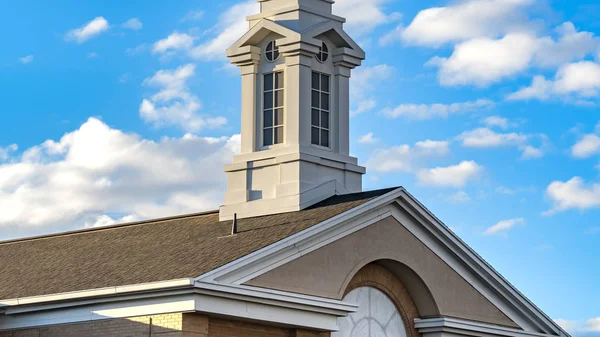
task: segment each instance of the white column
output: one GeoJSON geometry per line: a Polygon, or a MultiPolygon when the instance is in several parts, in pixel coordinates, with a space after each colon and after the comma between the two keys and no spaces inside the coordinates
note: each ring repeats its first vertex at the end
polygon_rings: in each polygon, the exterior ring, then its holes
{"type": "Polygon", "coordinates": [[[285,135],[286,145],[291,146],[296,146],[301,145],[310,146],[311,86],[311,57],[300,53],[294,55],[284,54],[286,60],[285,83],[285,95],[286,99],[285,106],[286,111],[285,130],[285,135]]]}
{"type": "Polygon", "coordinates": [[[349,88],[351,69],[342,65],[336,64],[335,67],[335,86],[337,90],[336,107],[337,105],[337,123],[335,124],[337,127],[337,149],[339,154],[347,156],[349,155],[349,146],[350,138],[349,133],[350,103],[350,95],[349,88]]]}
{"type": "Polygon", "coordinates": [[[240,66],[242,80],[241,97],[241,153],[244,154],[255,152],[257,148],[256,133],[255,133],[257,118],[257,94],[258,64],[251,64],[249,65],[240,66]]]}

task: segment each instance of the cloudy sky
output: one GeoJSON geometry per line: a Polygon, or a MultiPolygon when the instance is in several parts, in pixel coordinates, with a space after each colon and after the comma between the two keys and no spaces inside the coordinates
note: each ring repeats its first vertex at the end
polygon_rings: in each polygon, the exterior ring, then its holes
{"type": "MultiPolygon", "coordinates": [[[[337,0],[334,11],[348,18],[347,30],[368,52],[368,61],[352,75],[352,151],[370,171],[364,179],[366,189],[404,185],[524,293],[575,336],[600,336],[600,112],[600,4],[595,0],[570,1],[546,0],[337,0]]],[[[244,16],[258,12],[256,1],[170,1],[148,0],[85,2],[72,0],[42,1],[25,0],[3,3],[1,12],[2,48],[0,67],[0,231],[0,240],[217,208],[226,186],[222,166],[239,150],[239,80],[237,70],[227,64],[223,51],[248,29],[244,16]]]]}

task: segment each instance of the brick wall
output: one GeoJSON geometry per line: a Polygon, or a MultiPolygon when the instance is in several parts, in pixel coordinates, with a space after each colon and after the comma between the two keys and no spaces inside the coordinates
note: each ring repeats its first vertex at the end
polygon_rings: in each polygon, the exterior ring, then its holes
{"type": "Polygon", "coordinates": [[[137,317],[126,319],[118,319],[98,321],[89,323],[60,325],[24,330],[0,332],[0,337],[148,337],[150,334],[150,319],[152,319],[152,336],[157,337],[183,337],[182,332],[182,322],[183,314],[173,314],[137,317]]]}
{"type": "Polygon", "coordinates": [[[152,337],[329,337],[330,333],[322,333],[299,329],[293,329],[225,319],[208,317],[200,314],[178,314],[147,316],[124,319],[117,319],[78,324],[61,325],[32,329],[0,332],[0,337],[150,337],[150,319],[152,319],[152,337]]]}

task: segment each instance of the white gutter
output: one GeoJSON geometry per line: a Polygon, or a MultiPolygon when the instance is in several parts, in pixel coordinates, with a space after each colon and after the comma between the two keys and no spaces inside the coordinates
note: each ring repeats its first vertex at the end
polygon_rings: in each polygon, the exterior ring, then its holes
{"type": "Polygon", "coordinates": [[[70,301],[103,297],[117,296],[134,293],[174,289],[181,288],[191,288],[195,281],[191,278],[182,279],[124,286],[101,288],[90,290],[63,293],[20,298],[5,300],[0,300],[0,309],[11,307],[27,305],[36,305],[54,302],[70,301]]]}

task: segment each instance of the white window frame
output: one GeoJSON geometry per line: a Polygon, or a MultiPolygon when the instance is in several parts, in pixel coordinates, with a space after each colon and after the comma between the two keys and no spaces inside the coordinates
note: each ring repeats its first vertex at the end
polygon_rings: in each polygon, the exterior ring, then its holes
{"type": "MultiPolygon", "coordinates": [[[[275,67],[272,71],[261,73],[261,84],[260,98],[261,106],[260,115],[258,119],[260,123],[259,126],[260,133],[259,137],[260,144],[259,149],[264,150],[271,149],[285,145],[286,123],[287,118],[286,113],[285,102],[288,100],[285,96],[285,89],[286,73],[284,67],[275,67]],[[273,93],[280,90],[283,91],[284,102],[282,106],[275,108],[274,100],[272,110],[273,112],[273,126],[269,127],[264,127],[265,101],[264,103],[265,87],[265,76],[270,74],[274,75],[277,73],[283,73],[283,80],[282,87],[276,90],[275,90],[273,81],[273,93]],[[276,109],[283,109],[283,124],[276,126],[282,128],[283,132],[283,139],[281,143],[274,144],[275,137],[273,132],[273,144],[269,145],[265,145],[264,133],[266,128],[273,130],[276,128],[274,115],[276,109]]],[[[273,101],[275,98],[275,93],[273,96],[273,101]]]]}
{"type": "Polygon", "coordinates": [[[310,127],[311,131],[310,136],[310,142],[311,146],[329,150],[332,148],[332,80],[332,76],[326,73],[312,70],[311,75],[311,99],[310,106],[311,110],[310,127]],[[328,111],[322,108],[321,100],[322,94],[327,94],[329,98],[328,111]],[[327,76],[329,84],[329,92],[322,91],[321,85],[323,76],[327,76]],[[313,128],[317,128],[319,131],[319,143],[317,144],[313,143],[312,138],[312,132],[313,128]],[[319,107],[317,108],[313,107],[312,94],[315,91],[319,93],[319,107]],[[319,89],[314,89],[312,85],[312,78],[313,74],[319,74],[319,89]],[[313,124],[312,115],[313,110],[319,110],[319,126],[313,124]],[[327,128],[323,127],[322,118],[322,112],[327,112],[329,119],[327,128]],[[322,140],[322,131],[328,131],[328,146],[324,146],[322,140]]]}

